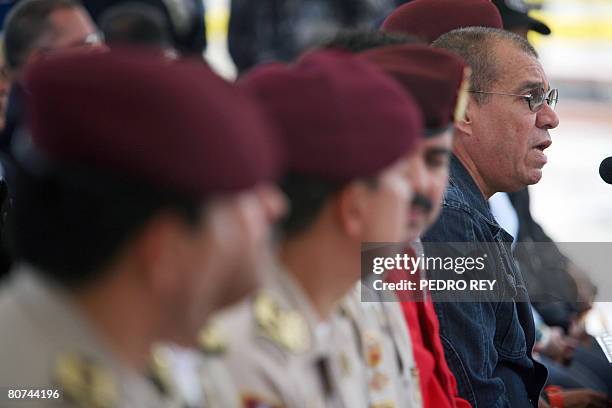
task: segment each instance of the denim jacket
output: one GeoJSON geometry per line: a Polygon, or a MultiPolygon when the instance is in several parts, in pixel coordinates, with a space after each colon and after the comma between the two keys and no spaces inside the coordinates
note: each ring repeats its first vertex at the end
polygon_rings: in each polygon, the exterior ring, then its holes
{"type": "Polygon", "coordinates": [[[441,216],[423,238],[423,242],[482,242],[491,243],[497,253],[506,285],[512,290],[510,300],[492,299],[482,302],[436,302],[435,307],[439,319],[441,339],[448,364],[457,379],[459,395],[469,401],[474,408],[512,407],[537,407],[540,392],[546,380],[547,372],[545,367],[533,359],[532,350],[535,339],[535,328],[526,290],[522,277],[510,251],[511,236],[496,223],[489,209],[487,202],[471,176],[454,155],[451,160],[449,183],[443,200],[441,216]]]}

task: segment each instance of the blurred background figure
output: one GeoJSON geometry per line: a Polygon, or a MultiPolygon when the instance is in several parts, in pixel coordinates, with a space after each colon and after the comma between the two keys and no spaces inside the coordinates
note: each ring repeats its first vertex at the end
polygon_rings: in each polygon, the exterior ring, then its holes
{"type": "Polygon", "coordinates": [[[502,17],[505,29],[516,33],[526,38],[530,31],[544,35],[549,35],[551,32],[550,27],[542,21],[532,17],[529,15],[529,11],[536,8],[535,6],[531,6],[523,0],[491,0],[499,10],[502,17]]]}
{"type": "Polygon", "coordinates": [[[94,46],[101,44],[101,39],[94,24],[86,11],[77,0],[22,0],[11,11],[7,17],[4,28],[4,50],[9,75],[13,81],[20,81],[23,67],[30,61],[55,51],[74,48],[94,46]]]}
{"type": "Polygon", "coordinates": [[[99,25],[110,45],[157,46],[167,50],[173,49],[182,56],[202,59],[207,45],[204,1],[198,0],[83,0],[85,6],[99,25]]]}
{"type": "MultiPolygon", "coordinates": [[[[11,9],[3,23],[2,54],[2,64],[0,68],[0,163],[2,167],[2,181],[12,192],[14,175],[12,160],[14,141],[23,121],[23,108],[22,103],[23,91],[22,76],[24,68],[27,64],[63,50],[75,50],[101,46],[102,41],[97,29],[86,11],[77,0],[21,0],[11,9]]],[[[3,244],[0,248],[0,277],[7,273],[11,262],[3,244]]],[[[2,218],[10,205],[8,192],[1,198],[2,218]]],[[[0,235],[4,235],[4,231],[0,231],[0,235]]]]}
{"type": "Polygon", "coordinates": [[[407,4],[394,10],[380,25],[380,30],[393,33],[408,33],[420,37],[425,43],[431,43],[443,34],[457,28],[476,26],[491,27],[502,27],[501,17],[496,7],[488,0],[464,0],[459,9],[455,0],[414,0],[403,2],[407,4]]]}
{"type": "Polygon", "coordinates": [[[74,49],[101,45],[101,38],[87,11],[75,0],[21,0],[9,13],[4,23],[4,56],[8,78],[12,82],[5,122],[5,127],[0,138],[0,150],[10,156],[10,148],[16,129],[20,126],[22,119],[22,108],[20,102],[20,85],[23,68],[27,63],[59,50],[74,49]]]}
{"type": "Polygon", "coordinates": [[[104,35],[106,43],[111,47],[118,46],[138,46],[162,50],[175,50],[171,36],[170,29],[162,13],[155,7],[144,3],[126,2],[127,3],[115,6],[110,8],[102,14],[99,22],[100,28],[104,35]]]}
{"type": "Polygon", "coordinates": [[[314,0],[306,2],[297,0],[232,0],[229,27],[229,50],[239,72],[241,73],[259,63],[276,60],[285,61],[292,60],[308,48],[330,39],[341,29],[356,28],[375,28],[399,2],[394,0],[314,0]]]}

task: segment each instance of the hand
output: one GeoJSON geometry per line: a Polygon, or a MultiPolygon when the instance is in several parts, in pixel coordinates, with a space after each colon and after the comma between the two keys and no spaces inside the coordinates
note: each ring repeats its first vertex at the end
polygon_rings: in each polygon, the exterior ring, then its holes
{"type": "Polygon", "coordinates": [[[612,407],[612,402],[605,394],[588,389],[576,389],[574,390],[566,390],[562,392],[565,408],[608,408],[612,407]]]}
{"type": "Polygon", "coordinates": [[[539,346],[538,351],[542,354],[562,364],[568,363],[573,357],[575,350],[579,343],[574,339],[564,335],[563,330],[558,327],[550,327],[550,335],[547,343],[539,346]]]}
{"type": "Polygon", "coordinates": [[[586,324],[584,319],[574,318],[576,319],[572,319],[568,332],[569,336],[579,342],[589,342],[589,335],[586,330],[586,324]]]}

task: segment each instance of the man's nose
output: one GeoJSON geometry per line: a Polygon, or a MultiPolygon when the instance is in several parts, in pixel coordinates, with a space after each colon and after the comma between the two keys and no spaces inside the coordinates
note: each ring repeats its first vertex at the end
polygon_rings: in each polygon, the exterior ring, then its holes
{"type": "Polygon", "coordinates": [[[539,128],[549,130],[547,129],[552,129],[556,128],[559,124],[559,118],[557,114],[549,105],[545,103],[537,114],[536,122],[536,126],[539,128]]]}
{"type": "Polygon", "coordinates": [[[415,194],[419,194],[424,195],[427,190],[429,183],[429,177],[425,162],[425,160],[418,160],[416,165],[411,167],[411,173],[410,177],[413,190],[415,194]]]}

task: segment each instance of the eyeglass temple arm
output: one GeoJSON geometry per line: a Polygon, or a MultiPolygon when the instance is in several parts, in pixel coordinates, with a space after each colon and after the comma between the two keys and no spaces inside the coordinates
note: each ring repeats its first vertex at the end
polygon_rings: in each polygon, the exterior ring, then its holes
{"type": "Polygon", "coordinates": [[[493,92],[481,91],[471,90],[468,92],[472,93],[487,94],[497,95],[514,96],[521,97],[530,98],[533,96],[530,94],[519,94],[507,93],[493,92]]]}

